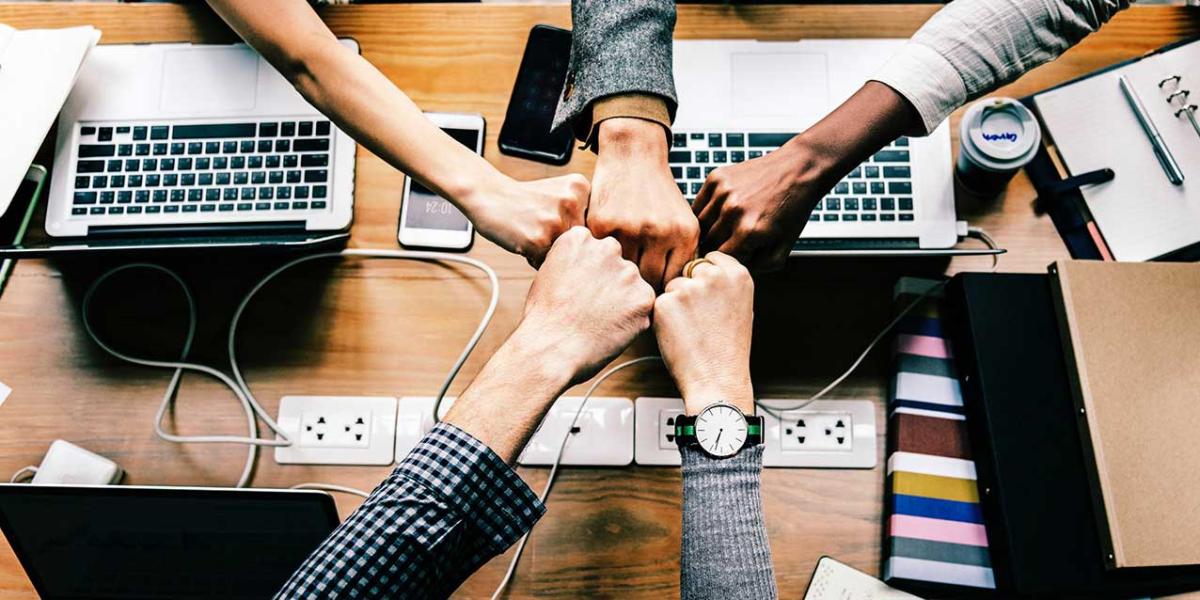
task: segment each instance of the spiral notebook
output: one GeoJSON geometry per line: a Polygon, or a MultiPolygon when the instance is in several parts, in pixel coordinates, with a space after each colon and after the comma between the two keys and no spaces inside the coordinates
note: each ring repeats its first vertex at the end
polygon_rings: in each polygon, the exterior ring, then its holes
{"type": "Polygon", "coordinates": [[[1109,250],[1117,261],[1142,261],[1167,258],[1175,251],[1200,243],[1200,134],[1186,114],[1200,119],[1192,106],[1200,102],[1200,40],[1189,40],[1034,95],[1033,101],[1066,168],[1075,175],[1103,168],[1114,169],[1116,176],[1111,182],[1084,187],[1081,191],[1109,250]],[[1185,176],[1181,186],[1170,183],[1130,105],[1119,88],[1118,77],[1127,77],[1185,176]]]}

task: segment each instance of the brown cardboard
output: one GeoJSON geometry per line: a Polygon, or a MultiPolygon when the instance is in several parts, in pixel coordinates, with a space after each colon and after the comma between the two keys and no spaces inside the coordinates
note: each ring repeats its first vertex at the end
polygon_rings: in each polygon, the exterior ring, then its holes
{"type": "Polygon", "coordinates": [[[1068,363],[1074,363],[1074,385],[1085,441],[1090,439],[1094,484],[1102,533],[1108,531],[1109,567],[1118,568],[1200,564],[1200,265],[1179,263],[1121,263],[1094,261],[1063,261],[1055,264],[1059,308],[1068,363]]]}

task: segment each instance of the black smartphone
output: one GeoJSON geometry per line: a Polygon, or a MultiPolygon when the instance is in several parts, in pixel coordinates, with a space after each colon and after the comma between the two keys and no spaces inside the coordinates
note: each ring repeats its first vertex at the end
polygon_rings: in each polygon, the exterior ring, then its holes
{"type": "Polygon", "coordinates": [[[552,135],[550,129],[567,74],[571,43],[571,31],[540,24],[531,29],[498,141],[499,148],[502,153],[554,165],[563,165],[569,161],[574,140],[570,127],[565,127],[552,135]]]}

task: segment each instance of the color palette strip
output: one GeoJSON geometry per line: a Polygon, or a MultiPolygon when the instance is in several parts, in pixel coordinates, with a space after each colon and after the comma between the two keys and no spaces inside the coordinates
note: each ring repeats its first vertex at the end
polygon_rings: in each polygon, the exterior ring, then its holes
{"type": "MultiPolygon", "coordinates": [[[[901,589],[909,582],[925,592],[944,584],[948,593],[964,587],[994,589],[995,585],[976,479],[976,469],[970,453],[960,387],[952,351],[941,322],[941,293],[934,293],[898,323],[894,348],[896,370],[889,397],[889,413],[885,516],[884,581],[901,589]]],[[[897,286],[896,307],[908,306],[937,281],[904,279],[897,286]]]]}

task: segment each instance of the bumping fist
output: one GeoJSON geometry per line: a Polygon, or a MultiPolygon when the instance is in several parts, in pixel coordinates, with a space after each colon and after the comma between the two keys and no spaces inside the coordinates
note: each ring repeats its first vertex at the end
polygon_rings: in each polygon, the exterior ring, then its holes
{"type": "Polygon", "coordinates": [[[753,414],[754,403],[749,364],[753,320],[754,284],[749,272],[736,260],[726,254],[711,252],[692,271],[691,277],[680,277],[671,281],[656,302],[654,309],[654,329],[662,356],[684,399],[687,414],[694,415],[713,402],[721,401],[733,404],[747,414],[753,414]]]}
{"type": "Polygon", "coordinates": [[[613,238],[595,239],[585,227],[574,227],[559,237],[550,250],[536,275],[526,300],[523,319],[515,334],[537,345],[547,360],[563,360],[561,368],[569,370],[572,382],[585,381],[619,354],[642,332],[649,328],[655,297],[654,291],[641,277],[635,264],[622,258],[620,244],[613,238]]]}
{"type": "Polygon", "coordinates": [[[590,191],[589,181],[581,175],[573,174],[532,181],[508,180],[505,184],[486,190],[487,198],[470,204],[481,207],[476,214],[469,215],[482,235],[509,251],[523,255],[534,268],[541,264],[550,248],[558,237],[573,226],[582,225],[590,191]]]}

